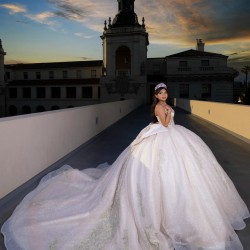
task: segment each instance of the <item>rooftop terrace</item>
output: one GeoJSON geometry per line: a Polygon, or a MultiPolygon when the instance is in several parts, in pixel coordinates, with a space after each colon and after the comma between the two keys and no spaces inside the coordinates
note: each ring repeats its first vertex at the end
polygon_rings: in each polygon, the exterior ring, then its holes
{"type": "MultiPolygon", "coordinates": [[[[65,164],[71,165],[74,168],[82,169],[96,166],[101,163],[107,162],[112,163],[126,146],[134,139],[140,130],[150,122],[150,115],[149,117],[150,108],[147,104],[138,108],[114,124],[92,139],[58,161],[41,174],[33,178],[20,188],[18,198],[8,200],[4,199],[0,200],[0,227],[5,220],[10,216],[15,206],[19,203],[23,196],[33,189],[37,184],[40,178],[48,171],[59,167],[65,164]]],[[[238,191],[250,209],[250,145],[213,125],[210,123],[196,117],[176,108],[175,122],[193,131],[203,139],[211,149],[222,166],[234,183],[238,191]]],[[[250,250],[250,219],[246,220],[247,226],[244,230],[237,232],[245,250],[250,250]]],[[[5,250],[2,234],[0,237],[0,249],[5,250]]]]}

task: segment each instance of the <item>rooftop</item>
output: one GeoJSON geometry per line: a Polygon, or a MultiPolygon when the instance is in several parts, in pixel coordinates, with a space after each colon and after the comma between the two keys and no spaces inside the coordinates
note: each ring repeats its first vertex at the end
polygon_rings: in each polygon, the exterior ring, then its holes
{"type": "Polygon", "coordinates": [[[9,64],[5,65],[5,68],[8,69],[20,70],[27,69],[46,69],[61,68],[65,68],[88,67],[93,67],[102,66],[102,60],[90,60],[88,61],[78,61],[60,62],[55,62],[37,63],[27,63],[9,64]]]}
{"type": "Polygon", "coordinates": [[[205,56],[213,57],[218,57],[225,58],[229,57],[221,54],[219,54],[210,52],[200,51],[192,49],[188,50],[178,53],[167,56],[166,57],[166,58],[177,57],[207,57],[205,56]]]}
{"type": "MultiPolygon", "coordinates": [[[[207,122],[189,114],[179,109],[176,110],[175,122],[193,131],[201,137],[211,149],[219,162],[232,180],[241,196],[250,209],[250,149],[249,144],[214,126],[207,122]]],[[[150,107],[146,105],[137,109],[110,127],[100,134],[81,146],[76,150],[49,167],[47,171],[57,168],[65,164],[71,165],[74,168],[83,169],[93,167],[105,162],[112,163],[126,146],[134,139],[140,130],[150,122],[150,107]]],[[[3,223],[10,215],[15,207],[25,195],[35,187],[42,175],[33,178],[19,190],[21,195],[14,199],[5,199],[3,205],[3,198],[0,202],[0,228],[3,223]]],[[[250,219],[246,220],[247,226],[244,230],[237,232],[245,250],[250,249],[250,219]]],[[[5,250],[2,234],[0,237],[0,249],[5,250]]]]}
{"type": "Polygon", "coordinates": [[[50,86],[52,85],[56,85],[60,86],[65,85],[81,85],[85,84],[90,85],[95,85],[99,84],[100,80],[100,78],[89,78],[77,79],[73,79],[67,78],[69,79],[49,79],[43,80],[45,79],[35,80],[18,80],[10,81],[8,84],[8,86],[29,86],[46,85],[50,86]]]}

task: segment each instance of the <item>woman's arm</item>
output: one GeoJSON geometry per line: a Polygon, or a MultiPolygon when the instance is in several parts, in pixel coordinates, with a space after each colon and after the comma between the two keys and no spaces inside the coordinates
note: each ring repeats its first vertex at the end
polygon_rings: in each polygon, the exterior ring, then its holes
{"type": "Polygon", "coordinates": [[[162,107],[161,105],[157,104],[155,108],[155,114],[160,120],[162,125],[166,127],[169,125],[171,118],[171,107],[167,106],[168,107],[162,107]]]}

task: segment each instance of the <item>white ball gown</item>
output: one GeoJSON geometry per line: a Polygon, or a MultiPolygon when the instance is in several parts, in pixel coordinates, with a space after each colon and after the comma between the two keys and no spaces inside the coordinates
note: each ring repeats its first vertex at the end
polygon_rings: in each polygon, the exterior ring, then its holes
{"type": "Polygon", "coordinates": [[[249,211],[239,195],[232,182],[216,160],[213,154],[203,141],[196,134],[181,126],[175,125],[172,117],[171,123],[167,128],[160,124],[150,124],[142,130],[135,140],[124,150],[113,164],[107,168],[96,168],[80,171],[69,166],[64,166],[58,171],[49,174],[43,178],[37,188],[27,195],[17,207],[12,215],[5,223],[2,228],[7,249],[14,250],[74,250],[78,249],[91,250],[154,250],[239,250],[244,248],[234,230],[239,230],[245,227],[244,219],[249,217],[249,211]]]}

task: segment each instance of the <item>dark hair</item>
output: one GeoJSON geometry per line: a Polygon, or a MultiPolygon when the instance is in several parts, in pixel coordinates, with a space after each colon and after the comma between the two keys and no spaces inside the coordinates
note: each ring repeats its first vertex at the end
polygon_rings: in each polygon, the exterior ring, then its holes
{"type": "Polygon", "coordinates": [[[154,91],[153,97],[153,101],[151,107],[151,116],[153,121],[151,122],[156,123],[158,122],[156,115],[155,117],[155,106],[157,105],[158,101],[158,99],[154,96],[156,95],[163,89],[165,89],[167,92],[168,93],[167,89],[163,87],[161,87],[157,89],[154,91]]]}

